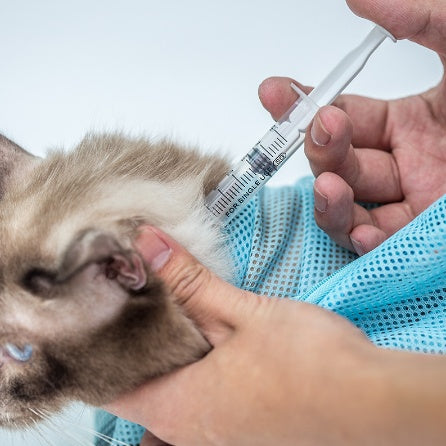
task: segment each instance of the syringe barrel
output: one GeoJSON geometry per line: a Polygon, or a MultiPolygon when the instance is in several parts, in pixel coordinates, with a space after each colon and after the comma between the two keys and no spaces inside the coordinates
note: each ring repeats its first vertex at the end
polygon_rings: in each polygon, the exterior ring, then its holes
{"type": "Polygon", "coordinates": [[[209,211],[218,219],[225,219],[226,224],[233,219],[244,207],[247,203],[275,174],[304,141],[306,133],[294,132],[288,136],[293,139],[286,139],[277,131],[280,123],[276,123],[250,151],[225,177],[219,184],[217,188],[210,192],[205,199],[205,204],[209,211]]]}
{"type": "Polygon", "coordinates": [[[219,184],[217,189],[213,190],[206,198],[206,206],[217,219],[225,219],[227,223],[234,218],[251,198],[271,177],[266,175],[255,173],[252,169],[251,165],[245,157],[233,168],[219,184]]]}

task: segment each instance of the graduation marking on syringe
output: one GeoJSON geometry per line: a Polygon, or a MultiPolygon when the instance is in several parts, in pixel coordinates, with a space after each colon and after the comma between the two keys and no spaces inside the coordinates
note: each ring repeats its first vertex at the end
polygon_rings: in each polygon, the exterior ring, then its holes
{"type": "Polygon", "coordinates": [[[236,183],[240,183],[240,186],[243,187],[243,185],[237,177],[233,174],[230,175],[236,180],[236,183]]]}
{"type": "Polygon", "coordinates": [[[271,129],[271,130],[275,132],[278,136],[284,140],[284,144],[286,144],[288,142],[286,138],[281,135],[273,126],[271,129]]]}
{"type": "Polygon", "coordinates": [[[271,156],[274,156],[274,153],[272,153],[268,150],[269,148],[270,147],[266,148],[261,144],[258,145],[271,156]]]}

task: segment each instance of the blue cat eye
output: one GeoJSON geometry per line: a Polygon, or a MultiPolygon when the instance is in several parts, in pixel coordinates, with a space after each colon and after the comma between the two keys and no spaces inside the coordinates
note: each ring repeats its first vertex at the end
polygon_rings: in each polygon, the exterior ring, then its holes
{"type": "Polygon", "coordinates": [[[5,348],[8,354],[14,359],[21,362],[26,362],[30,360],[32,356],[33,351],[33,347],[29,344],[25,344],[23,348],[21,349],[15,345],[10,343],[6,343],[8,344],[5,344],[5,348]]]}

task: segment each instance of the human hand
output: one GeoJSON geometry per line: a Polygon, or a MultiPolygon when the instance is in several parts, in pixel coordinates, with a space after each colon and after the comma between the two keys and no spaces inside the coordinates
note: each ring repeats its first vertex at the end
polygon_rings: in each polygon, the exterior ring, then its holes
{"type": "MultiPolygon", "coordinates": [[[[339,244],[361,255],[373,249],[415,217],[446,192],[446,83],[444,77],[438,86],[422,94],[398,100],[384,101],[344,94],[331,106],[321,108],[306,136],[305,151],[316,179],[314,187],[315,205],[315,217],[317,224],[339,244]],[[367,211],[354,201],[383,203],[380,207],[367,211]]],[[[441,0],[428,2],[412,0],[348,0],[349,7],[356,13],[381,25],[399,39],[408,38],[436,51],[445,65],[446,49],[446,3],[441,0]]],[[[291,79],[271,78],[263,82],[259,89],[259,98],[275,119],[279,118],[297,98],[289,86],[291,79]]]]}
{"type": "MultiPolygon", "coordinates": [[[[181,307],[197,324],[214,348],[206,357],[196,363],[154,380],[131,394],[126,395],[106,408],[112,412],[147,427],[159,438],[176,445],[294,445],[298,444],[325,445],[343,444],[346,435],[358,440],[356,444],[367,444],[369,433],[380,423],[377,414],[383,411],[380,358],[381,354],[356,327],[335,314],[312,305],[285,300],[267,298],[235,288],[216,277],[174,241],[156,229],[146,228],[138,241],[138,247],[147,262],[160,268],[157,273],[171,289],[181,307]],[[153,248],[165,245],[164,255],[153,248]],[[360,412],[366,419],[355,419],[360,412]]],[[[148,434],[141,445],[147,446],[159,444],[159,440],[148,434]]]]}

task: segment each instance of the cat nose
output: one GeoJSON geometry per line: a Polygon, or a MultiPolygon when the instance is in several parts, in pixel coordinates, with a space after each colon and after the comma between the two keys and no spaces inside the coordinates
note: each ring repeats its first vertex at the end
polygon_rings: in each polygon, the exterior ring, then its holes
{"type": "Polygon", "coordinates": [[[33,348],[31,344],[26,344],[21,348],[14,344],[10,343],[6,343],[4,346],[5,351],[11,358],[20,362],[27,362],[31,359],[33,352],[33,348]]]}

